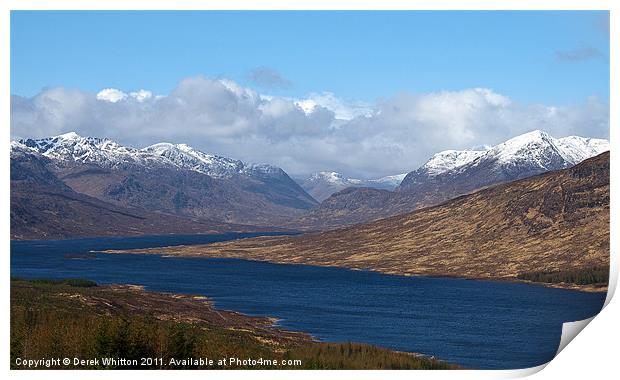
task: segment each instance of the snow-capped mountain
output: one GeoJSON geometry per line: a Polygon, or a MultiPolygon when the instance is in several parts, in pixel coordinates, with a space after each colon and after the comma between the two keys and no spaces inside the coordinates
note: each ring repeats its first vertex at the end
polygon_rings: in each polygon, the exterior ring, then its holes
{"type": "Polygon", "coordinates": [[[193,171],[205,174],[215,178],[230,178],[237,174],[265,176],[281,176],[285,174],[280,168],[266,164],[247,164],[242,161],[205,153],[184,144],[159,143],[141,149],[123,146],[107,138],[85,137],[80,136],[74,132],[70,132],[57,136],[40,139],[25,139],[12,142],[12,149],[15,144],[21,144],[44,156],[61,164],[91,164],[110,169],[116,169],[139,168],[143,169],[166,168],[173,168],[193,171]]]}
{"type": "Polygon", "coordinates": [[[219,222],[273,226],[302,213],[318,203],[309,195],[280,168],[266,164],[247,164],[241,161],[205,153],[184,144],[159,143],[145,148],[126,147],[106,138],[82,137],[73,132],[57,136],[40,139],[25,139],[11,142],[11,161],[16,163],[25,156],[40,158],[43,165],[61,181],[74,191],[119,206],[167,213],[219,222]]]}
{"type": "Polygon", "coordinates": [[[407,174],[398,187],[393,192],[375,189],[350,188],[333,194],[301,219],[298,228],[316,229],[338,227],[367,222],[413,211],[421,208],[438,204],[448,200],[492,185],[536,175],[553,170],[568,168],[586,159],[609,150],[608,140],[584,138],[574,136],[556,139],[541,131],[533,131],[486,149],[458,151],[454,150],[445,151],[435,154],[421,167],[407,174]]]}
{"type": "Polygon", "coordinates": [[[554,140],[555,144],[560,150],[565,158],[570,162],[576,164],[586,159],[597,155],[605,151],[610,150],[610,144],[608,140],[602,139],[584,138],[576,136],[570,136],[554,140]]]}
{"type": "Polygon", "coordinates": [[[395,189],[402,181],[406,177],[407,173],[400,173],[402,174],[391,175],[383,177],[377,179],[373,179],[365,181],[368,187],[372,187],[380,189],[391,190],[395,189]]]}
{"type": "Polygon", "coordinates": [[[457,150],[447,150],[435,154],[421,167],[409,173],[368,180],[349,178],[337,172],[318,172],[299,182],[303,189],[319,201],[323,201],[332,195],[348,187],[368,187],[385,190],[416,191],[423,194],[435,192],[442,193],[449,189],[453,189],[448,193],[455,196],[461,191],[467,192],[488,185],[522,178],[552,170],[563,169],[574,165],[588,158],[610,149],[608,140],[571,136],[557,139],[542,131],[536,130],[513,138],[502,143],[485,149],[457,150]],[[453,181],[462,182],[459,186],[453,181]]]}
{"type": "Polygon", "coordinates": [[[471,190],[496,183],[514,180],[549,171],[563,169],[574,165],[588,158],[609,150],[609,141],[602,139],[597,139],[572,136],[556,139],[544,132],[537,130],[513,138],[502,143],[484,150],[445,151],[436,154],[420,168],[409,173],[398,188],[399,191],[420,191],[428,187],[429,183],[434,183],[433,187],[440,186],[455,187],[455,181],[464,184],[466,188],[471,190]]]}
{"type": "Polygon", "coordinates": [[[365,180],[350,178],[346,177],[340,173],[336,172],[318,172],[299,182],[303,189],[319,201],[323,201],[333,194],[349,187],[369,187],[378,189],[391,190],[397,187],[406,175],[406,173],[384,177],[376,179],[365,180]]]}
{"type": "Polygon", "coordinates": [[[544,132],[537,130],[513,138],[486,151],[482,157],[481,161],[495,159],[500,165],[538,165],[541,169],[554,170],[572,166],[588,158],[609,150],[609,144],[608,140],[587,138],[572,136],[556,139],[544,132]]]}
{"type": "Polygon", "coordinates": [[[287,174],[281,168],[267,164],[248,164],[238,160],[210,154],[204,153],[185,144],[158,143],[142,149],[141,151],[150,153],[159,157],[165,158],[178,168],[199,172],[215,178],[230,178],[238,174],[242,174],[250,176],[275,177],[280,177],[287,174]]]}
{"type": "Polygon", "coordinates": [[[329,183],[334,185],[338,185],[349,186],[358,185],[363,181],[356,179],[348,178],[337,172],[317,172],[308,177],[307,181],[318,182],[324,182],[329,183]]]}
{"type": "Polygon", "coordinates": [[[10,155],[11,159],[20,157],[24,155],[30,154],[38,156],[40,156],[40,154],[36,151],[35,150],[30,148],[18,141],[14,140],[10,142],[10,155]]]}
{"type": "Polygon", "coordinates": [[[354,179],[345,178],[342,174],[335,172],[318,172],[299,182],[300,186],[315,199],[320,202],[327,198],[332,194],[346,188],[360,186],[361,181],[354,179]]]}
{"type": "Polygon", "coordinates": [[[47,138],[37,139],[25,139],[17,141],[40,154],[54,161],[61,163],[95,164],[102,167],[109,168],[119,168],[125,166],[135,166],[152,167],[169,165],[168,161],[162,158],[139,149],[123,146],[111,140],[105,138],[85,137],[80,136],[74,132],[70,132],[61,135],[47,138]]]}
{"type": "Polygon", "coordinates": [[[459,151],[455,150],[445,150],[434,155],[422,166],[423,170],[430,175],[437,175],[454,169],[464,165],[483,155],[486,151],[468,150],[459,151]]]}
{"type": "Polygon", "coordinates": [[[218,156],[204,153],[184,144],[158,143],[141,149],[141,152],[145,152],[154,156],[164,158],[172,164],[180,168],[203,173],[216,178],[228,177],[242,172],[245,165],[241,161],[218,156]]]}

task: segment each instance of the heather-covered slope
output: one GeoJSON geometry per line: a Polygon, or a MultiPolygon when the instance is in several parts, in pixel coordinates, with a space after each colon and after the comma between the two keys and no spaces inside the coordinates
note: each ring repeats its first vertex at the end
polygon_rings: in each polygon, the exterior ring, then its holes
{"type": "Polygon", "coordinates": [[[395,274],[514,279],[521,273],[541,271],[562,271],[596,267],[609,265],[609,151],[571,168],[552,172],[489,188],[451,200],[443,204],[371,223],[326,232],[293,237],[257,238],[200,246],[139,250],[154,253],[164,252],[168,255],[199,255],[223,257],[233,257],[282,263],[297,263],[366,269],[395,274]]]}

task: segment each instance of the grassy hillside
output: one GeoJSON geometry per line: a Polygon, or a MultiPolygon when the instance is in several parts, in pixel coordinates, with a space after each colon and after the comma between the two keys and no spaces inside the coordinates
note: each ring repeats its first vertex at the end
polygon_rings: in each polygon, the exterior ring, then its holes
{"type": "Polygon", "coordinates": [[[135,286],[98,286],[87,280],[53,281],[28,281],[13,279],[11,283],[11,368],[25,368],[16,364],[18,359],[64,358],[99,359],[99,363],[88,363],[80,366],[62,365],[53,368],[83,368],[100,369],[127,368],[154,369],[158,368],[177,369],[185,368],[260,369],[443,369],[456,368],[443,362],[407,353],[400,353],[364,344],[346,343],[318,343],[305,334],[273,328],[271,319],[246,316],[235,312],[214,309],[206,298],[147,292],[135,286]],[[182,361],[188,358],[207,358],[215,360],[212,365],[196,365],[182,361]],[[129,365],[103,363],[103,357],[123,358],[129,361],[129,365]],[[141,365],[141,358],[161,358],[145,365],[141,365]],[[229,358],[237,358],[241,361],[230,364],[229,358]],[[249,359],[257,361],[254,365],[242,361],[249,359]],[[226,357],[228,364],[217,363],[226,357]]]}

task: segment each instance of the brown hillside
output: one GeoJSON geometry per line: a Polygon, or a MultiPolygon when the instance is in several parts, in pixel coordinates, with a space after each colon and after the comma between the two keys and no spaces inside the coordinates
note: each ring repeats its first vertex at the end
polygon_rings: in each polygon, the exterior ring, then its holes
{"type": "MultiPolygon", "coordinates": [[[[440,205],[362,225],[320,233],[291,237],[256,238],[199,246],[164,248],[163,253],[170,255],[198,255],[240,258],[285,263],[296,263],[366,269],[395,274],[456,276],[475,278],[512,278],[524,272],[578,269],[609,264],[609,151],[571,168],[500,185],[457,198],[440,205]]],[[[151,249],[146,252],[162,253],[162,249],[151,249]]]]}

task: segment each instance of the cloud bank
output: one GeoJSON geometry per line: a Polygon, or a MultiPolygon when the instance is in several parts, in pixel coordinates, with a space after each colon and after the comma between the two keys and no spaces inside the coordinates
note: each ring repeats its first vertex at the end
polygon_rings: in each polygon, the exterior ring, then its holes
{"type": "Polygon", "coordinates": [[[368,178],[410,171],[424,163],[433,154],[444,149],[462,149],[498,143],[516,135],[536,129],[544,130],[556,137],[575,135],[604,138],[609,137],[609,104],[595,97],[585,99],[583,103],[569,106],[554,106],[538,104],[520,104],[489,89],[478,88],[422,94],[402,93],[371,103],[347,102],[330,93],[312,95],[304,99],[297,99],[269,96],[227,80],[193,77],[184,79],[167,95],[157,96],[146,90],[127,92],[116,89],[106,89],[94,94],[77,89],[49,88],[30,98],[13,95],[11,99],[11,138],[46,137],[72,131],[89,136],[108,137],[123,144],[140,147],[163,141],[188,144],[206,152],[254,162],[272,163],[295,175],[303,175],[314,171],[333,170],[357,177],[368,178]]]}

